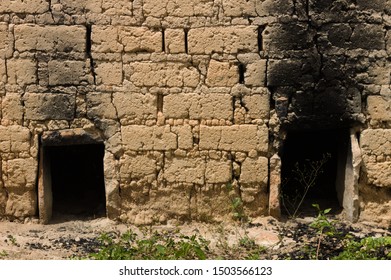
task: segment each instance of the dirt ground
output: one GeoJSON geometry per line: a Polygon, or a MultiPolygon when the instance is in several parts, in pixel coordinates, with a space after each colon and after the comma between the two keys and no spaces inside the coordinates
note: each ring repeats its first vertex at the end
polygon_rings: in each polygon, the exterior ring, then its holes
{"type": "MultiPolygon", "coordinates": [[[[36,219],[27,219],[23,221],[0,221],[0,259],[24,260],[55,259],[68,259],[84,257],[98,249],[99,243],[97,239],[101,233],[108,232],[118,235],[130,230],[142,236],[147,231],[154,231],[170,233],[179,233],[189,236],[195,234],[203,237],[210,242],[210,248],[218,250],[222,246],[233,249],[244,238],[254,240],[256,244],[263,246],[267,249],[262,258],[269,259],[294,258],[300,251],[304,243],[308,243],[313,239],[314,231],[307,227],[313,218],[300,219],[293,221],[281,222],[269,217],[258,218],[245,226],[233,223],[223,224],[214,224],[194,223],[178,225],[174,223],[168,225],[140,228],[130,225],[123,224],[104,218],[76,220],[71,217],[63,217],[53,220],[51,224],[43,225],[36,219]]],[[[349,224],[343,223],[343,230],[359,238],[370,236],[378,237],[391,235],[390,229],[378,228],[373,224],[349,224]]],[[[337,245],[332,245],[336,247],[328,250],[341,250],[337,245]]]]}

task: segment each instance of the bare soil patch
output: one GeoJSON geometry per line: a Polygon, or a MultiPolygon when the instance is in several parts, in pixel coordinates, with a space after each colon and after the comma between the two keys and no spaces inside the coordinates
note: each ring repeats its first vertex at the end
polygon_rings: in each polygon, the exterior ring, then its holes
{"type": "MultiPolygon", "coordinates": [[[[98,252],[100,246],[99,237],[103,233],[109,233],[113,236],[119,236],[129,230],[142,236],[155,231],[170,235],[200,236],[210,242],[209,247],[208,258],[215,259],[242,259],[246,258],[255,245],[265,249],[257,252],[260,259],[309,259],[317,245],[317,233],[310,225],[314,218],[297,219],[281,222],[269,217],[259,218],[246,224],[224,223],[217,224],[193,223],[178,225],[174,223],[167,225],[144,227],[139,228],[128,224],[123,224],[104,218],[76,220],[65,216],[54,220],[51,224],[45,225],[39,224],[37,219],[27,219],[23,221],[0,221],[0,259],[24,260],[88,258],[91,253],[98,252]]],[[[391,236],[391,228],[382,228],[375,224],[361,223],[351,224],[335,219],[337,231],[345,235],[349,234],[353,238],[359,239],[370,236],[377,237],[391,236]]],[[[340,238],[335,237],[325,238],[323,242],[319,259],[329,259],[341,252],[343,248],[340,238]]]]}

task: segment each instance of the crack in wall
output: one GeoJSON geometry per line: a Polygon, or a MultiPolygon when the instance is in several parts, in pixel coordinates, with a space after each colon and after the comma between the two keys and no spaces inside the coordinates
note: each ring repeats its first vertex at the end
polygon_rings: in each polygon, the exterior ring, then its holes
{"type": "Polygon", "coordinates": [[[165,36],[165,30],[164,27],[161,31],[162,35],[162,52],[166,52],[165,36]]]}
{"type": "Polygon", "coordinates": [[[157,105],[157,114],[160,113],[164,112],[163,111],[163,103],[164,95],[162,93],[158,93],[156,97],[157,101],[156,99],[157,105]]]}
{"type": "MultiPolygon", "coordinates": [[[[110,101],[115,111],[116,119],[116,120],[118,124],[120,128],[121,126],[118,110],[115,104],[114,99],[114,93],[112,93],[114,92],[110,93],[110,101]]],[[[121,132],[120,134],[121,136],[121,143],[122,141],[122,137],[121,132]]],[[[120,132],[120,129],[119,131],[120,132]]]]}
{"type": "Polygon", "coordinates": [[[263,33],[266,28],[266,25],[260,25],[262,26],[258,26],[257,33],[257,37],[258,51],[261,52],[264,50],[263,33]]]}
{"type": "Polygon", "coordinates": [[[48,11],[50,14],[53,21],[54,23],[55,21],[52,9],[52,0],[48,0],[48,11]]]}
{"type": "Polygon", "coordinates": [[[297,10],[297,6],[296,8],[297,2],[297,0],[292,0],[293,4],[293,8],[291,16],[292,14],[292,16],[295,15],[297,16],[298,15],[297,10]]]}
{"type": "Polygon", "coordinates": [[[306,0],[305,7],[305,12],[309,21],[311,21],[310,16],[310,5],[309,0],[306,0]]]}
{"type": "Polygon", "coordinates": [[[90,70],[93,77],[93,82],[95,86],[96,84],[96,76],[94,59],[93,58],[91,49],[92,47],[92,37],[91,39],[92,33],[92,26],[91,24],[87,24],[85,25],[86,29],[86,54],[90,62],[90,70]]]}
{"type": "Polygon", "coordinates": [[[185,49],[185,53],[188,54],[188,34],[189,30],[185,28],[184,31],[184,39],[185,49]]]}

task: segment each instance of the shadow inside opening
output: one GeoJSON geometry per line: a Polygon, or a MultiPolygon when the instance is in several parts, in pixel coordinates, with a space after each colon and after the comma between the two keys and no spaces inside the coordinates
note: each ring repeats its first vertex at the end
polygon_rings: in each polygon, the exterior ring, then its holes
{"type": "Polygon", "coordinates": [[[337,214],[341,212],[343,185],[345,174],[345,169],[348,147],[348,132],[345,130],[319,130],[315,131],[293,131],[288,133],[283,148],[281,177],[282,181],[281,190],[281,210],[283,215],[290,216],[313,216],[317,214],[317,210],[311,205],[318,204],[322,210],[332,208],[331,214],[337,214]]]}
{"type": "Polygon", "coordinates": [[[46,147],[47,151],[50,157],[50,164],[52,184],[53,204],[53,218],[57,218],[64,215],[71,215],[77,218],[98,217],[105,216],[105,192],[103,166],[104,144],[90,144],[88,145],[75,145],[46,147]]]}

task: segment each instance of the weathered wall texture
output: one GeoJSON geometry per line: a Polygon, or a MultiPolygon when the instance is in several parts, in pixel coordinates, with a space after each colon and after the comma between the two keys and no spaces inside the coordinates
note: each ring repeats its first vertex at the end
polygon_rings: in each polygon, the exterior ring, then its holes
{"type": "Polygon", "coordinates": [[[391,100],[390,77],[391,33],[391,3],[387,0],[191,0],[16,0],[0,2],[0,86],[1,108],[0,145],[1,169],[0,194],[0,215],[19,217],[35,215],[37,211],[37,174],[40,135],[44,132],[82,128],[86,131],[98,132],[105,144],[105,179],[108,216],[139,224],[165,222],[170,219],[188,219],[219,220],[231,216],[233,198],[241,197],[246,214],[252,217],[269,213],[269,173],[272,181],[277,181],[276,170],[270,170],[269,161],[282,143],[281,134],[285,129],[299,127],[349,127],[363,130],[360,141],[363,157],[360,182],[362,217],[385,219],[391,217],[391,100]]]}

